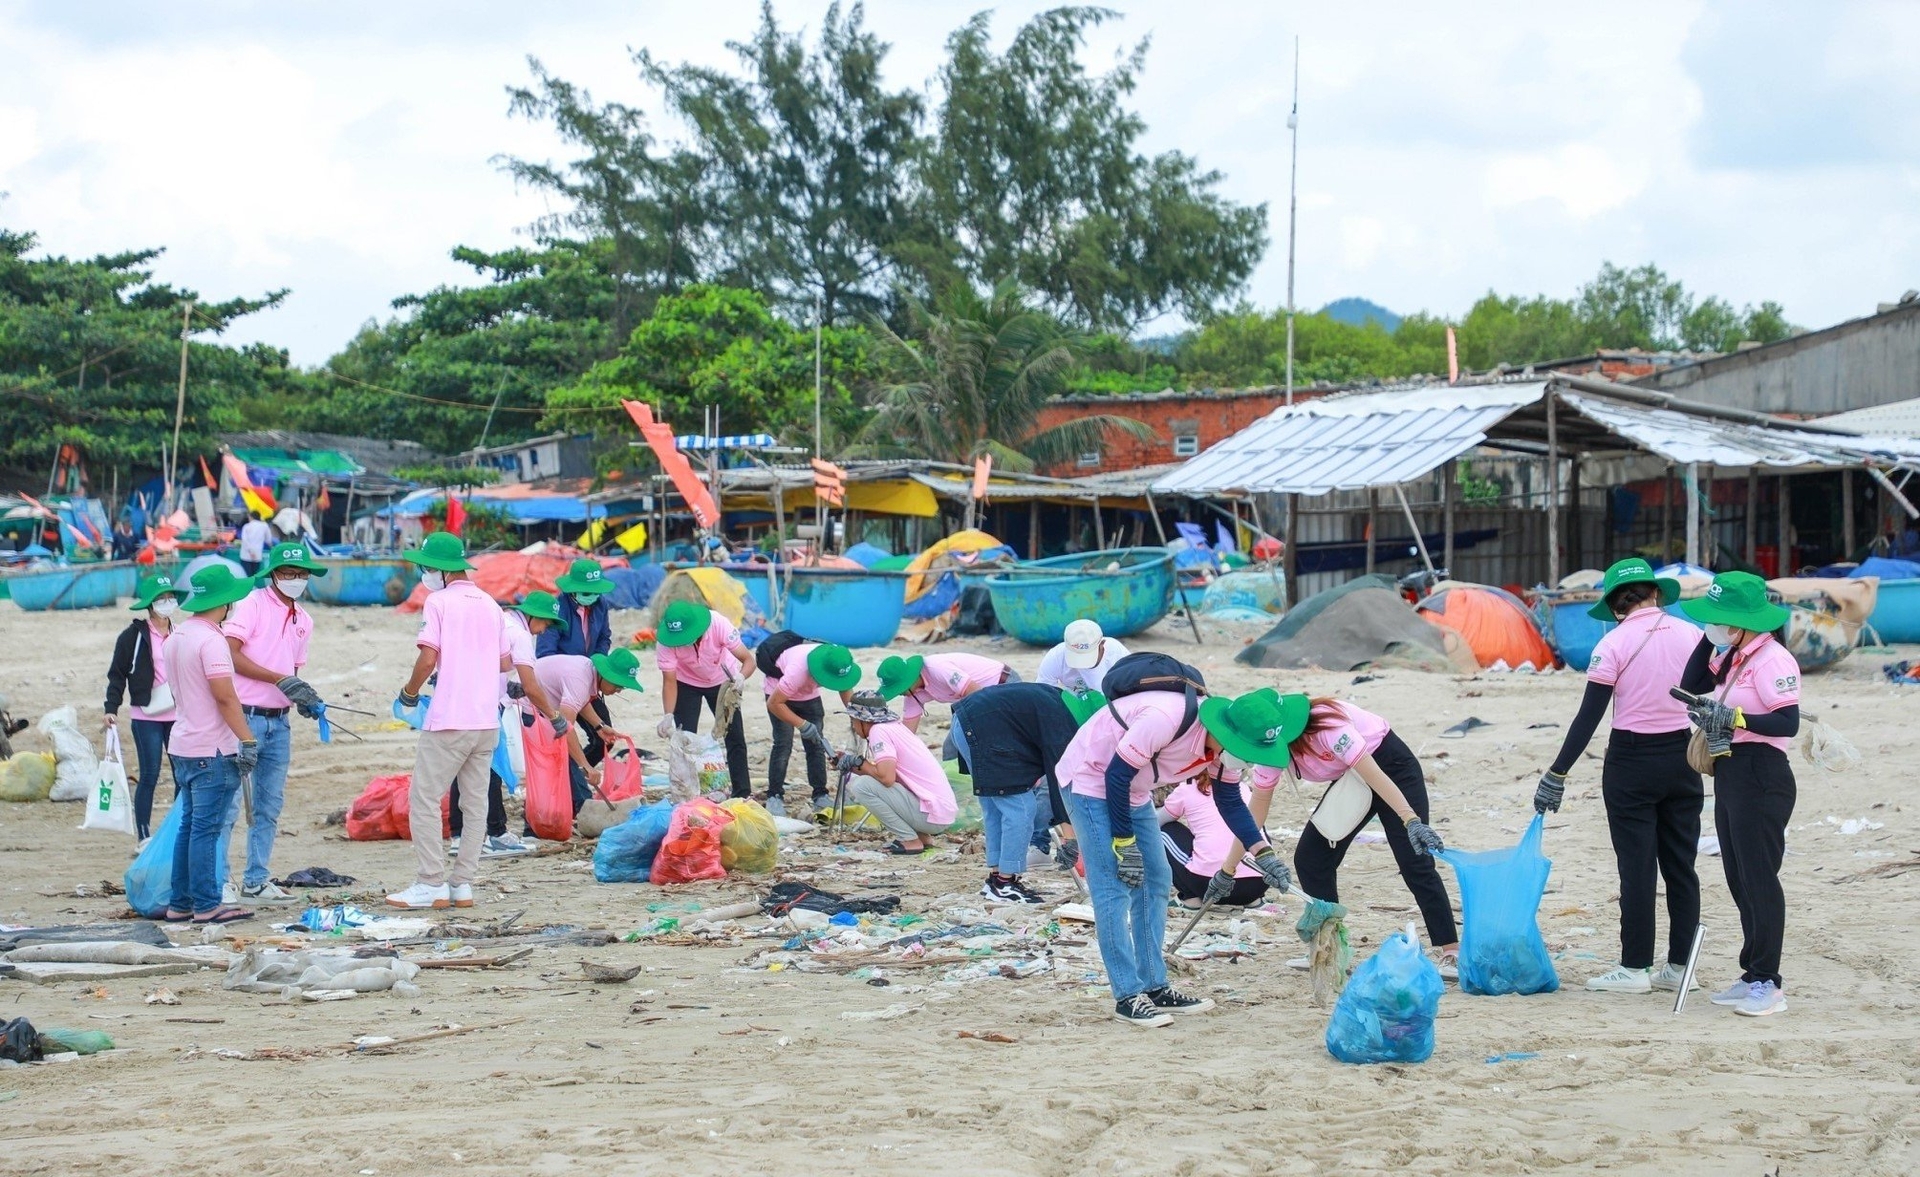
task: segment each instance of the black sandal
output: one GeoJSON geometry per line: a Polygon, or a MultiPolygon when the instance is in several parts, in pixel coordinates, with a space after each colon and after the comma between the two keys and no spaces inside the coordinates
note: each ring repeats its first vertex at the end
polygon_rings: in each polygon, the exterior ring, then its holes
{"type": "Polygon", "coordinates": [[[255,918],[255,913],[236,907],[223,905],[204,917],[198,916],[193,917],[192,922],[194,926],[211,926],[241,921],[255,918]]]}
{"type": "Polygon", "coordinates": [[[910,849],[905,847],[899,840],[890,843],[885,847],[885,851],[890,854],[900,856],[916,856],[926,852],[932,847],[925,847],[910,849]]]}

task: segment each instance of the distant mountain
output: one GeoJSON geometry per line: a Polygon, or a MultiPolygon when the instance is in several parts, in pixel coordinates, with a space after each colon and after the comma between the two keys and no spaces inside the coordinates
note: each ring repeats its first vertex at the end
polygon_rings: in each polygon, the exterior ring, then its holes
{"type": "Polygon", "coordinates": [[[1401,317],[1385,308],[1364,298],[1348,297],[1327,304],[1320,312],[1337,321],[1357,326],[1363,325],[1369,320],[1377,321],[1388,333],[1394,331],[1401,321],[1401,317]]]}

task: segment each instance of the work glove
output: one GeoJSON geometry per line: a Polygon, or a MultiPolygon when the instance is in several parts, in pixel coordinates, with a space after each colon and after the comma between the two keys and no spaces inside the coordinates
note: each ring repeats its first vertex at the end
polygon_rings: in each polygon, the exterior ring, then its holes
{"type": "Polygon", "coordinates": [[[676,719],[671,714],[663,717],[656,727],[656,735],[662,739],[670,739],[674,733],[679,730],[676,719]]]}
{"type": "Polygon", "coordinates": [[[1533,804],[1537,813],[1558,812],[1564,797],[1566,777],[1562,774],[1556,774],[1550,770],[1543,773],[1537,786],[1533,804]]]}
{"type": "Polygon", "coordinates": [[[1416,817],[1406,822],[1406,830],[1410,841],[1416,853],[1430,855],[1436,854],[1445,849],[1443,841],[1433,828],[1416,817]]]}
{"type": "Polygon", "coordinates": [[[1701,698],[1687,708],[1691,720],[1702,731],[1709,754],[1715,758],[1731,755],[1731,742],[1736,720],[1736,710],[1715,699],[1701,698]]]}
{"type": "Polygon", "coordinates": [[[315,718],[312,709],[322,704],[323,700],[317,691],[309,684],[297,676],[289,675],[279,680],[276,684],[277,689],[307,718],[315,718]]]}
{"type": "Polygon", "coordinates": [[[574,724],[563,714],[556,712],[549,719],[556,739],[564,739],[574,724]]]}
{"type": "Polygon", "coordinates": [[[825,746],[826,742],[824,734],[818,724],[811,721],[807,721],[798,726],[798,733],[803,742],[825,746]]]}
{"type": "Polygon", "coordinates": [[[1112,839],[1112,849],[1118,861],[1117,870],[1120,881],[1129,888],[1140,886],[1144,882],[1145,864],[1143,855],[1134,837],[1112,839]]]}
{"type": "Polygon", "coordinates": [[[257,765],[259,758],[259,746],[256,741],[248,740],[241,743],[235,757],[237,770],[243,778],[251,773],[257,765]]]}
{"type": "Polygon", "coordinates": [[[847,772],[857,772],[865,761],[861,755],[852,751],[843,751],[833,754],[832,765],[836,771],[847,772]]]}
{"type": "Polygon", "coordinates": [[[524,699],[526,695],[525,686],[516,678],[509,681],[506,689],[506,693],[509,699],[516,700],[524,699]]]}
{"type": "Polygon", "coordinates": [[[1076,839],[1061,839],[1056,845],[1053,858],[1061,871],[1073,871],[1078,867],[1080,854],[1076,839]]]}
{"type": "Polygon", "coordinates": [[[421,700],[419,694],[410,694],[403,688],[397,694],[397,700],[402,709],[410,710],[418,706],[421,700]]]}
{"type": "Polygon", "coordinates": [[[1289,869],[1285,863],[1281,861],[1270,845],[1259,851],[1254,857],[1254,864],[1271,887],[1278,893],[1285,893],[1292,888],[1292,877],[1289,869]]]}
{"type": "Polygon", "coordinates": [[[1214,873],[1209,880],[1204,893],[1204,904],[1211,905],[1224,901],[1231,893],[1236,881],[1233,874],[1223,869],[1214,873]]]}

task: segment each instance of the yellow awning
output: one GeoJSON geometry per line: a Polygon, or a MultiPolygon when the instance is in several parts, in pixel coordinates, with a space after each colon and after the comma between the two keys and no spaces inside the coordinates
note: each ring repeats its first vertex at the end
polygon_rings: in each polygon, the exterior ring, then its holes
{"type": "MultiPolygon", "coordinates": [[[[938,515],[938,500],[931,489],[917,482],[906,480],[878,480],[848,483],[845,490],[846,508],[876,514],[932,518],[938,515]]],[[[811,487],[788,488],[784,496],[784,507],[790,511],[811,509],[816,501],[811,487]]]]}

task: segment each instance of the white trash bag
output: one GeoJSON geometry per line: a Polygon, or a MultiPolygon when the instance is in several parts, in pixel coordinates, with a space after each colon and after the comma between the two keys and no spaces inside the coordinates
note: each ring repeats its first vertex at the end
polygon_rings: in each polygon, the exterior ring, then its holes
{"type": "Polygon", "coordinates": [[[37,727],[53,743],[56,762],[56,780],[49,796],[50,801],[83,801],[93,796],[99,780],[99,763],[90,740],[78,727],[76,708],[69,705],[49,712],[42,717],[37,727]]]}
{"type": "Polygon", "coordinates": [[[81,829],[95,829],[121,833],[132,836],[136,833],[131,791],[129,787],[117,728],[109,728],[106,739],[106,756],[98,762],[98,778],[92,794],[87,801],[81,829]]]}

